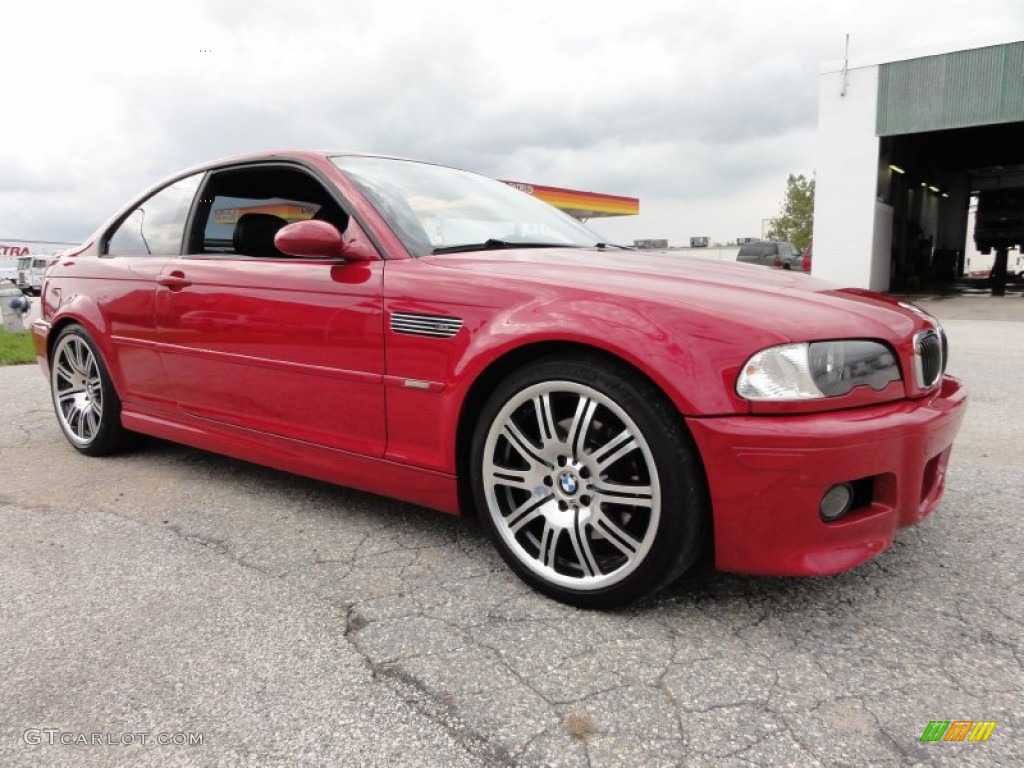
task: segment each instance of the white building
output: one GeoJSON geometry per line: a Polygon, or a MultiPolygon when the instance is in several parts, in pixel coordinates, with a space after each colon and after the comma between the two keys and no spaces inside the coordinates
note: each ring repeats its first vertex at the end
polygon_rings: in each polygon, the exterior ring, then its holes
{"type": "Polygon", "coordinates": [[[819,96],[819,146],[816,180],[813,274],[839,284],[881,290],[896,290],[964,273],[965,243],[971,235],[966,217],[973,193],[993,188],[1024,187],[1024,43],[1019,32],[1014,37],[943,46],[889,56],[832,63],[822,68],[819,96]]]}

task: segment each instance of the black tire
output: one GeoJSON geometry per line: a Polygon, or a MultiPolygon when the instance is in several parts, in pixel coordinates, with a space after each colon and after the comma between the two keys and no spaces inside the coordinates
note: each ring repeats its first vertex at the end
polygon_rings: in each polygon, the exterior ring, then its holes
{"type": "Polygon", "coordinates": [[[510,568],[535,589],[562,602],[581,607],[608,608],[629,603],[662,589],[689,569],[702,553],[710,515],[705,476],[697,450],[677,410],[658,388],[624,364],[596,354],[579,354],[568,357],[543,357],[514,372],[497,387],[481,411],[470,446],[469,469],[474,501],[485,528],[510,568]]]}
{"type": "Polygon", "coordinates": [[[69,325],[61,330],[54,342],[50,358],[50,374],[51,396],[58,422],[69,443],[78,451],[88,456],[104,456],[124,450],[134,443],[134,434],[124,429],[121,423],[121,403],[98,349],[86,331],[80,325],[69,325]]]}

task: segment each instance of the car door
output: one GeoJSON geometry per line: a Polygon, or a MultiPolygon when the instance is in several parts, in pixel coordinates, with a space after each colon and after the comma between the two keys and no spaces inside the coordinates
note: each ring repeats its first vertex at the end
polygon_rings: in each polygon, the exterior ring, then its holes
{"type": "Polygon", "coordinates": [[[307,259],[284,256],[273,247],[273,231],[288,222],[316,216],[347,226],[347,214],[322,184],[301,168],[272,163],[251,165],[210,173],[195,214],[187,254],[166,263],[157,282],[156,315],[161,354],[180,409],[193,417],[369,455],[383,456],[385,439],[383,378],[384,368],[382,292],[383,261],[347,263],[342,259],[307,259]]]}

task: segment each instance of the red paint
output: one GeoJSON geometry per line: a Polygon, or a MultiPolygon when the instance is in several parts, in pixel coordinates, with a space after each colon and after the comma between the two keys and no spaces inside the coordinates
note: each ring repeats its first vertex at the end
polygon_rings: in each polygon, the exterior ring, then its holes
{"type": "Polygon", "coordinates": [[[454,513],[458,511],[457,432],[472,384],[503,357],[533,345],[582,344],[626,361],[661,387],[688,423],[705,466],[713,505],[716,562],[725,570],[774,574],[825,574],[852,567],[886,548],[897,529],[923,519],[938,503],[950,447],[966,408],[966,390],[950,376],[931,390],[918,391],[913,381],[911,337],[931,321],[885,297],[858,291],[840,291],[807,275],[649,253],[555,249],[501,250],[411,258],[387,224],[326,156],[308,152],[234,158],[206,167],[219,168],[266,159],[300,164],[332,187],[354,217],[341,250],[354,258],[330,256],[338,241],[317,222],[295,223],[278,233],[315,259],[244,259],[197,255],[100,257],[103,235],[138,199],[111,218],[83,248],[56,261],[43,288],[43,318],[32,326],[42,366],[51,329],[67,320],[82,324],[93,336],[121,395],[126,427],[180,442],[454,513]],[[883,340],[897,352],[905,380],[878,393],[862,387],[843,397],[790,405],[749,404],[733,390],[740,367],[756,351],[780,343],[851,337],[883,340]],[[817,503],[830,484],[874,476],[874,502],[835,524],[821,523],[817,503]],[[394,312],[459,317],[463,327],[449,340],[391,332],[394,312]]]}

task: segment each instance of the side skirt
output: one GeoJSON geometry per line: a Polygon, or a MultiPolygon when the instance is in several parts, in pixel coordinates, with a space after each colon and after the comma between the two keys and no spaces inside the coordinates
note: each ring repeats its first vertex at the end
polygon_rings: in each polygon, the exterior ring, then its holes
{"type": "Polygon", "coordinates": [[[453,475],[350,453],[344,451],[188,416],[180,419],[158,413],[139,410],[137,405],[125,403],[121,415],[122,424],[126,429],[281,470],[401,500],[450,514],[459,514],[457,478],[453,475]]]}

